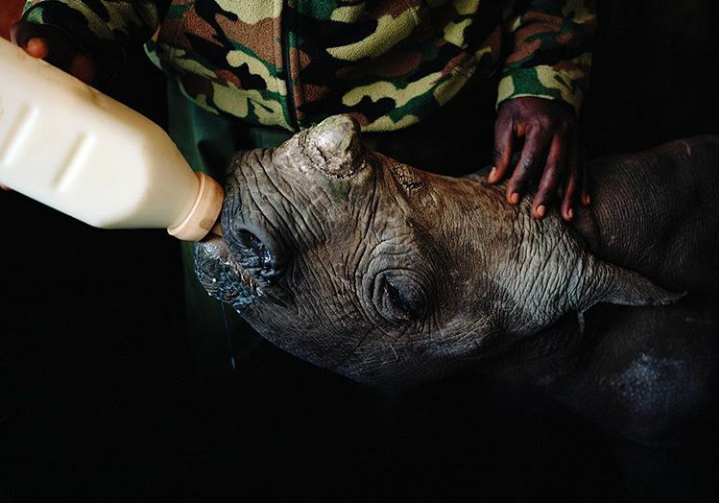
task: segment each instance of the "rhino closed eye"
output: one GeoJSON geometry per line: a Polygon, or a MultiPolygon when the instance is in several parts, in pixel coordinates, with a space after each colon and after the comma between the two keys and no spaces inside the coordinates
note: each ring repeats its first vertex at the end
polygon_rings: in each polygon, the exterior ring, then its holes
{"type": "Polygon", "coordinates": [[[414,280],[407,277],[393,277],[389,275],[383,275],[378,279],[374,302],[379,312],[384,318],[393,323],[404,323],[421,321],[427,316],[429,303],[425,290],[414,280]]]}

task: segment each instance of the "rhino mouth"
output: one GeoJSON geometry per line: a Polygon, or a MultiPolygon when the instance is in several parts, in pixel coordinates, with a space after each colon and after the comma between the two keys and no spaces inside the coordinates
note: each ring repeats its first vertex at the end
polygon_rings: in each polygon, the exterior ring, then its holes
{"type": "Polygon", "coordinates": [[[261,285],[233,256],[224,240],[216,235],[209,239],[195,245],[194,250],[196,275],[210,296],[230,305],[237,311],[241,312],[263,294],[261,285]]]}

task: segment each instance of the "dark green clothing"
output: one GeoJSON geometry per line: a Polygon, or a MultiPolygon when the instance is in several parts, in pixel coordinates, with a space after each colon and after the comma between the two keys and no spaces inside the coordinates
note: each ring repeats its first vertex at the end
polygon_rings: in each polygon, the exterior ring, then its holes
{"type": "MultiPolygon", "coordinates": [[[[234,153],[242,149],[277,146],[291,135],[286,131],[264,128],[249,128],[236,121],[212,114],[198,107],[183,95],[177,82],[171,79],[168,82],[168,132],[194,170],[207,173],[221,181],[224,177],[223,171],[234,153]]],[[[196,366],[201,375],[213,375],[236,367],[238,360],[245,360],[251,353],[255,359],[260,354],[273,353],[267,350],[268,343],[259,337],[238,314],[207,294],[194,273],[193,243],[183,243],[182,247],[185,281],[187,326],[196,366]]]]}

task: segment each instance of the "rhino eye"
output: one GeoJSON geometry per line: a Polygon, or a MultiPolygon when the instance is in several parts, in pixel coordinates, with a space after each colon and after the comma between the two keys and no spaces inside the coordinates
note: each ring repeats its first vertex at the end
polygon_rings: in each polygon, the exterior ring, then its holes
{"type": "Polygon", "coordinates": [[[405,282],[392,279],[384,278],[382,282],[380,308],[385,317],[394,322],[406,322],[417,321],[423,319],[427,312],[428,303],[426,297],[420,287],[412,282],[405,282]]]}

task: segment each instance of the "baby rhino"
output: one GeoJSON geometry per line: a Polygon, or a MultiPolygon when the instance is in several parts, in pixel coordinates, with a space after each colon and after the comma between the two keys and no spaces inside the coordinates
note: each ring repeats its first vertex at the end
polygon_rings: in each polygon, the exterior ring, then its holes
{"type": "Polygon", "coordinates": [[[504,188],[489,185],[483,172],[457,179],[423,172],[362,147],[358,125],[349,116],[336,116],[298,134],[278,148],[239,152],[231,163],[222,218],[224,235],[196,245],[196,273],[209,293],[234,307],[262,336],[300,358],[368,384],[396,384],[425,380],[472,366],[501,379],[521,380],[535,385],[607,430],[647,443],[662,442],[676,433],[709,403],[717,359],[715,308],[719,222],[719,138],[705,137],[672,143],[640,154],[595,160],[592,164],[594,205],[579,210],[571,227],[553,212],[540,222],[530,217],[530,200],[513,207],[505,202],[504,188]]]}

